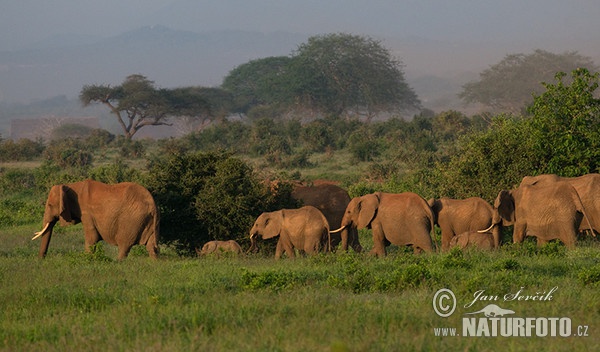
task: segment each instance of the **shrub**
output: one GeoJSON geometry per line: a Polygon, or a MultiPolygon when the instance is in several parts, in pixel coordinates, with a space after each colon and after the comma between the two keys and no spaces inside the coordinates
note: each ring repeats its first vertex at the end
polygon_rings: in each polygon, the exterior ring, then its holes
{"type": "Polygon", "coordinates": [[[140,171],[132,168],[125,164],[122,159],[117,159],[113,164],[100,166],[90,170],[89,177],[95,180],[109,184],[113,184],[123,182],[136,182],[140,183],[142,177],[140,171]]]}
{"type": "Polygon", "coordinates": [[[51,141],[50,143],[44,152],[44,158],[49,161],[53,162],[62,167],[86,167],[91,165],[93,157],[88,148],[83,141],[76,139],[65,139],[63,140],[59,140],[51,141]]]}
{"type": "Polygon", "coordinates": [[[0,140],[0,162],[17,161],[25,161],[34,159],[40,157],[44,150],[44,146],[41,140],[33,141],[26,139],[22,139],[16,142],[9,140],[0,140]]]}
{"type": "Polygon", "coordinates": [[[246,163],[225,152],[209,152],[205,153],[173,154],[152,162],[149,169],[148,186],[161,210],[161,236],[163,241],[174,246],[182,254],[193,254],[195,248],[208,241],[216,239],[222,240],[233,239],[247,243],[247,234],[255,219],[261,212],[272,210],[275,205],[279,207],[291,203],[291,188],[286,192],[285,187],[273,192],[259,181],[254,172],[246,163]]]}

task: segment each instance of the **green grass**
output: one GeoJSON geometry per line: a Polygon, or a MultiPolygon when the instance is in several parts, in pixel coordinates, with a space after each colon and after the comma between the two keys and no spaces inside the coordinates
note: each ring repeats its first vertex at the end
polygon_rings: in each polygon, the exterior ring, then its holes
{"type": "MultiPolygon", "coordinates": [[[[530,241],[521,246],[507,245],[497,253],[460,252],[414,255],[402,249],[392,249],[388,257],[379,259],[363,254],[334,254],[278,261],[263,256],[235,258],[181,258],[165,247],[159,261],[149,260],[143,247],[136,247],[125,262],[116,262],[116,247],[101,245],[93,255],[84,254],[80,225],[56,229],[46,260],[36,258],[39,242],[30,241],[35,225],[0,229],[0,350],[55,351],[75,350],[212,351],[383,351],[410,350],[587,350],[599,344],[600,306],[597,301],[600,284],[600,245],[594,240],[585,240],[572,252],[553,244],[540,250],[530,241]],[[435,337],[433,329],[437,327],[454,327],[462,334],[462,314],[483,308],[487,303],[479,302],[470,310],[459,305],[453,316],[443,319],[433,312],[432,299],[437,289],[452,289],[461,305],[470,302],[478,289],[492,294],[515,293],[522,287],[530,294],[559,286],[549,302],[496,302],[499,306],[513,310],[521,317],[569,317],[574,325],[587,325],[589,337],[488,337],[435,337]]],[[[371,246],[363,233],[365,247],[371,246]]]]}

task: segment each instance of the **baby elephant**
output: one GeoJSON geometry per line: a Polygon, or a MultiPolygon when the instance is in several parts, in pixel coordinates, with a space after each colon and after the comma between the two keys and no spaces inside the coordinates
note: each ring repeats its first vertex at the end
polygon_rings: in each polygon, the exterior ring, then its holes
{"type": "Polygon", "coordinates": [[[205,244],[200,252],[196,247],[196,251],[199,256],[204,256],[209,254],[213,254],[218,255],[225,253],[232,253],[238,255],[242,253],[242,248],[237,242],[233,240],[227,241],[210,241],[205,244]]]}
{"type": "Polygon", "coordinates": [[[462,249],[469,247],[470,248],[476,248],[486,250],[491,250],[495,249],[494,240],[493,236],[490,232],[481,233],[474,231],[468,231],[470,232],[465,232],[453,237],[450,242],[450,249],[457,246],[462,249]]]}

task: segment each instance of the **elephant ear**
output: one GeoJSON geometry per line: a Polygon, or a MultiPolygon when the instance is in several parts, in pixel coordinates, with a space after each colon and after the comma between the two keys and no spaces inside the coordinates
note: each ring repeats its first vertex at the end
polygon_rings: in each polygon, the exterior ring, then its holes
{"type": "Polygon", "coordinates": [[[515,208],[514,199],[511,192],[506,190],[499,191],[499,193],[495,201],[494,206],[498,213],[501,218],[505,221],[507,225],[514,223],[515,219],[515,208]]]}
{"type": "Polygon", "coordinates": [[[69,188],[65,185],[61,185],[58,190],[59,194],[59,200],[60,218],[61,226],[63,226],[74,223],[72,216],[72,210],[74,206],[73,201],[68,195],[69,188]]]}
{"type": "Polygon", "coordinates": [[[278,211],[272,213],[265,217],[264,230],[262,237],[264,239],[269,239],[280,235],[283,219],[283,211],[278,211]]]}
{"type": "Polygon", "coordinates": [[[462,234],[464,235],[459,235],[457,239],[458,246],[462,249],[466,248],[469,242],[469,235],[467,234],[462,234]]]}
{"type": "Polygon", "coordinates": [[[374,218],[378,208],[379,204],[379,198],[374,194],[369,194],[362,197],[360,201],[357,203],[358,211],[358,215],[357,228],[361,229],[369,226],[371,222],[374,218]]]}

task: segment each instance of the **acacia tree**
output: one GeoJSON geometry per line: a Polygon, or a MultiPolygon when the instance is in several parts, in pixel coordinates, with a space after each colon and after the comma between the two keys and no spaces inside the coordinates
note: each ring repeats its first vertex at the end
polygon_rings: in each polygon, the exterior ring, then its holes
{"type": "Polygon", "coordinates": [[[537,49],[531,54],[515,54],[507,55],[503,60],[480,73],[480,79],[464,85],[459,97],[466,103],[479,103],[490,108],[495,112],[504,112],[519,114],[533,101],[532,94],[541,94],[545,87],[540,83],[552,80],[556,72],[570,72],[579,67],[585,67],[592,70],[597,69],[592,60],[575,52],[566,52],[562,54],[556,54],[537,49]]]}
{"type": "Polygon", "coordinates": [[[108,85],[87,85],[82,88],[79,97],[85,107],[93,103],[101,103],[107,106],[116,117],[127,139],[131,139],[139,129],[147,126],[170,125],[169,118],[176,116],[202,115],[211,108],[208,102],[191,89],[160,89],[155,87],[154,82],[149,80],[143,75],[135,74],[127,77],[121,85],[112,87],[108,85]]]}

